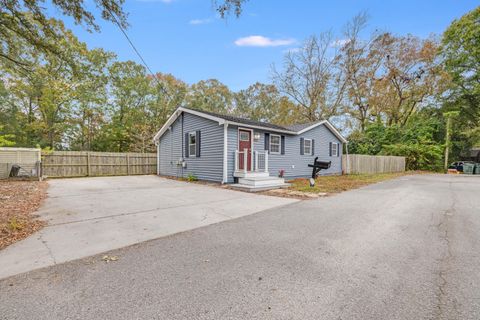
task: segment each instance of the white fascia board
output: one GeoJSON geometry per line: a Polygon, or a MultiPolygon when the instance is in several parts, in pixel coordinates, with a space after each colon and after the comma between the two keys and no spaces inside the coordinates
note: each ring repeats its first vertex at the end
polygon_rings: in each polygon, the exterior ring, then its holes
{"type": "Polygon", "coordinates": [[[241,127],[257,129],[266,131],[270,131],[280,133],[282,133],[294,135],[296,134],[296,132],[284,130],[277,129],[266,127],[251,125],[237,122],[227,121],[225,122],[229,124],[229,125],[233,125],[241,127]]]}
{"type": "Polygon", "coordinates": [[[225,120],[221,118],[202,113],[202,112],[197,111],[188,109],[182,107],[178,107],[175,111],[170,117],[167,121],[157,133],[154,137],[153,140],[155,141],[159,140],[159,139],[164,133],[173,123],[180,115],[182,112],[186,112],[195,115],[208,119],[215,121],[219,123],[219,125],[225,123],[225,120]]]}
{"type": "Polygon", "coordinates": [[[312,129],[321,125],[326,125],[333,134],[340,140],[344,143],[347,143],[347,141],[336,129],[329,121],[325,120],[323,120],[308,127],[298,132],[297,135],[299,135],[312,129]]]}

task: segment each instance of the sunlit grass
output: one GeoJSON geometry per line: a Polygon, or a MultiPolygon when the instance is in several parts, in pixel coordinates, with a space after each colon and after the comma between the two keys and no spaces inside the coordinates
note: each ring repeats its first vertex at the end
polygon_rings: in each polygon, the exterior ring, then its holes
{"type": "Polygon", "coordinates": [[[290,190],[313,193],[336,193],[361,187],[367,185],[391,179],[407,174],[402,172],[403,173],[393,173],[371,174],[342,175],[340,176],[321,176],[316,179],[316,183],[314,187],[310,187],[308,179],[297,179],[290,181],[291,185],[290,190]]]}

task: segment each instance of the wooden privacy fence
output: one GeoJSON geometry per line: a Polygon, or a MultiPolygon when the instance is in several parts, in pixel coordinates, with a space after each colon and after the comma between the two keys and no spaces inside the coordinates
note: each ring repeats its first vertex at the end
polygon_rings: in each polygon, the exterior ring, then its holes
{"type": "Polygon", "coordinates": [[[371,174],[378,173],[401,172],[405,171],[405,157],[391,156],[377,156],[354,154],[349,155],[342,155],[342,166],[344,173],[349,174],[371,174]]]}
{"type": "Polygon", "coordinates": [[[49,177],[71,177],[94,176],[136,175],[156,174],[157,158],[155,153],[117,153],[101,152],[79,151],[55,151],[42,154],[42,165],[43,175],[49,177]]]}

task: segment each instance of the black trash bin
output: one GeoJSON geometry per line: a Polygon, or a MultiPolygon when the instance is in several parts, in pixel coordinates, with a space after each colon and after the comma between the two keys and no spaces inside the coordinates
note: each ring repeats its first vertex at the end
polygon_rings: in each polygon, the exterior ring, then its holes
{"type": "Polygon", "coordinates": [[[16,165],[12,165],[10,172],[9,177],[17,177],[19,173],[21,167],[20,166],[15,164],[16,165]]]}

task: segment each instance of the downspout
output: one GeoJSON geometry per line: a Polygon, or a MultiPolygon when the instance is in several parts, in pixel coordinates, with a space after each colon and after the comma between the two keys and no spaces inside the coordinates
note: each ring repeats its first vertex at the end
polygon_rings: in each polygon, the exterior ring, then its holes
{"type": "Polygon", "coordinates": [[[224,125],[224,141],[223,146],[224,144],[223,157],[223,175],[222,184],[226,184],[228,181],[228,123],[225,122],[224,125]]]}

